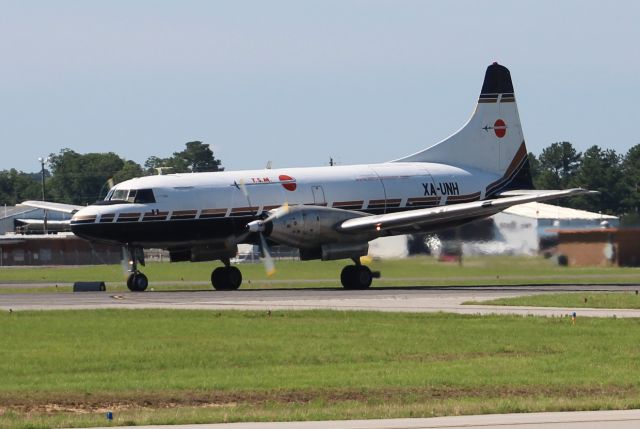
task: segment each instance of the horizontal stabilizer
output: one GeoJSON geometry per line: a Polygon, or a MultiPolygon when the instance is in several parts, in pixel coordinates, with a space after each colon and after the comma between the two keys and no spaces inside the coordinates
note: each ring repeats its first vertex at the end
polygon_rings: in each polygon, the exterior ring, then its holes
{"type": "Polygon", "coordinates": [[[543,201],[590,193],[591,191],[579,188],[565,190],[539,191],[525,195],[512,196],[508,197],[423,209],[419,209],[393,213],[360,217],[346,220],[339,225],[338,230],[347,233],[363,233],[373,231],[383,231],[411,227],[426,228],[452,222],[473,220],[479,217],[489,216],[515,205],[539,201],[543,201]]]}
{"type": "MultiPolygon", "coordinates": [[[[510,190],[501,192],[495,195],[498,197],[506,197],[519,196],[534,195],[543,193],[562,192],[558,190],[548,190],[526,189],[518,189],[516,190],[510,190]]],[[[583,194],[598,194],[598,191],[584,190],[583,194]]]]}
{"type": "Polygon", "coordinates": [[[27,200],[17,205],[24,206],[46,210],[71,214],[74,214],[84,207],[75,205],[43,201],[27,200]]]}

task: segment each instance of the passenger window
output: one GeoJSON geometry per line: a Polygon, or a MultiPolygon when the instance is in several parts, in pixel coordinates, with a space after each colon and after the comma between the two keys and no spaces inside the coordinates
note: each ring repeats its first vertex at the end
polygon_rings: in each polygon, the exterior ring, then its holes
{"type": "Polygon", "coordinates": [[[141,190],[137,190],[137,195],[136,193],[134,202],[137,203],[154,203],[156,202],[153,191],[152,189],[139,189],[141,190]]]}

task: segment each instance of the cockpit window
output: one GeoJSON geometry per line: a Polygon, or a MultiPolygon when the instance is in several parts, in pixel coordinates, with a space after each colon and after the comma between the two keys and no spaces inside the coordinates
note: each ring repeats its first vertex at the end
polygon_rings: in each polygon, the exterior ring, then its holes
{"type": "Polygon", "coordinates": [[[152,189],[141,189],[137,190],[135,189],[131,190],[125,189],[118,189],[110,191],[110,192],[105,199],[105,201],[116,201],[134,203],[154,203],[156,202],[154,194],[152,189]]]}
{"type": "Polygon", "coordinates": [[[156,202],[153,191],[152,189],[139,189],[141,190],[137,190],[134,201],[136,203],[154,203],[156,202]]]}
{"type": "Polygon", "coordinates": [[[111,195],[110,200],[113,200],[126,201],[128,196],[129,190],[121,189],[116,189],[111,195]]]}

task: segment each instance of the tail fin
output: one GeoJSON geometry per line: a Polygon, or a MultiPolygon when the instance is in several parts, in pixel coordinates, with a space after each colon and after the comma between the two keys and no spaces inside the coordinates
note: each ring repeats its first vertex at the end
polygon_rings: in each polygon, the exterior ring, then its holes
{"type": "Polygon", "coordinates": [[[526,148],[516,103],[513,86],[509,70],[495,62],[487,68],[483,85],[476,109],[467,123],[456,133],[444,140],[424,150],[404,158],[395,161],[400,162],[436,162],[471,167],[498,174],[503,177],[487,189],[487,194],[493,194],[506,189],[532,189],[532,185],[526,148]]]}

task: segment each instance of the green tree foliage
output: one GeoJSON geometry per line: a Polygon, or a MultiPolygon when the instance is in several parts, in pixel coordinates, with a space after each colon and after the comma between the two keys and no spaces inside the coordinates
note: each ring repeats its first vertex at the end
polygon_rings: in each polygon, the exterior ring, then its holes
{"type": "Polygon", "coordinates": [[[581,161],[581,153],[577,152],[570,142],[557,142],[544,149],[538,159],[538,173],[534,181],[536,188],[541,189],[563,189],[568,187],[576,173],[581,161]]]}
{"type": "Polygon", "coordinates": [[[621,168],[621,158],[614,150],[608,149],[604,150],[595,145],[585,151],[582,157],[582,161],[577,170],[570,185],[574,187],[580,187],[599,192],[595,195],[582,196],[572,199],[571,205],[576,208],[610,214],[620,213],[623,209],[622,201],[626,191],[622,178],[623,174],[621,168]]]}
{"type": "Polygon", "coordinates": [[[174,152],[172,157],[168,158],[160,158],[156,156],[149,157],[144,165],[148,174],[158,174],[158,169],[163,169],[165,173],[207,172],[223,171],[225,169],[221,165],[221,161],[215,158],[209,144],[206,144],[200,141],[192,141],[185,144],[185,150],[178,152],[174,152]]]}
{"type": "Polygon", "coordinates": [[[13,169],[0,171],[0,205],[14,205],[22,201],[31,199],[34,200],[39,200],[42,198],[41,177],[40,173],[27,173],[13,169]]]}
{"type": "Polygon", "coordinates": [[[625,224],[640,225],[640,144],[634,146],[627,152],[622,161],[622,171],[624,192],[622,196],[622,205],[626,215],[624,219],[625,224]]]}
{"type": "Polygon", "coordinates": [[[52,176],[48,186],[52,200],[65,203],[83,205],[91,203],[103,197],[106,192],[106,184],[110,178],[123,180],[143,174],[140,166],[131,161],[126,161],[114,153],[95,153],[81,154],[69,149],[62,149],[59,154],[51,154],[51,164],[52,176]]]}

